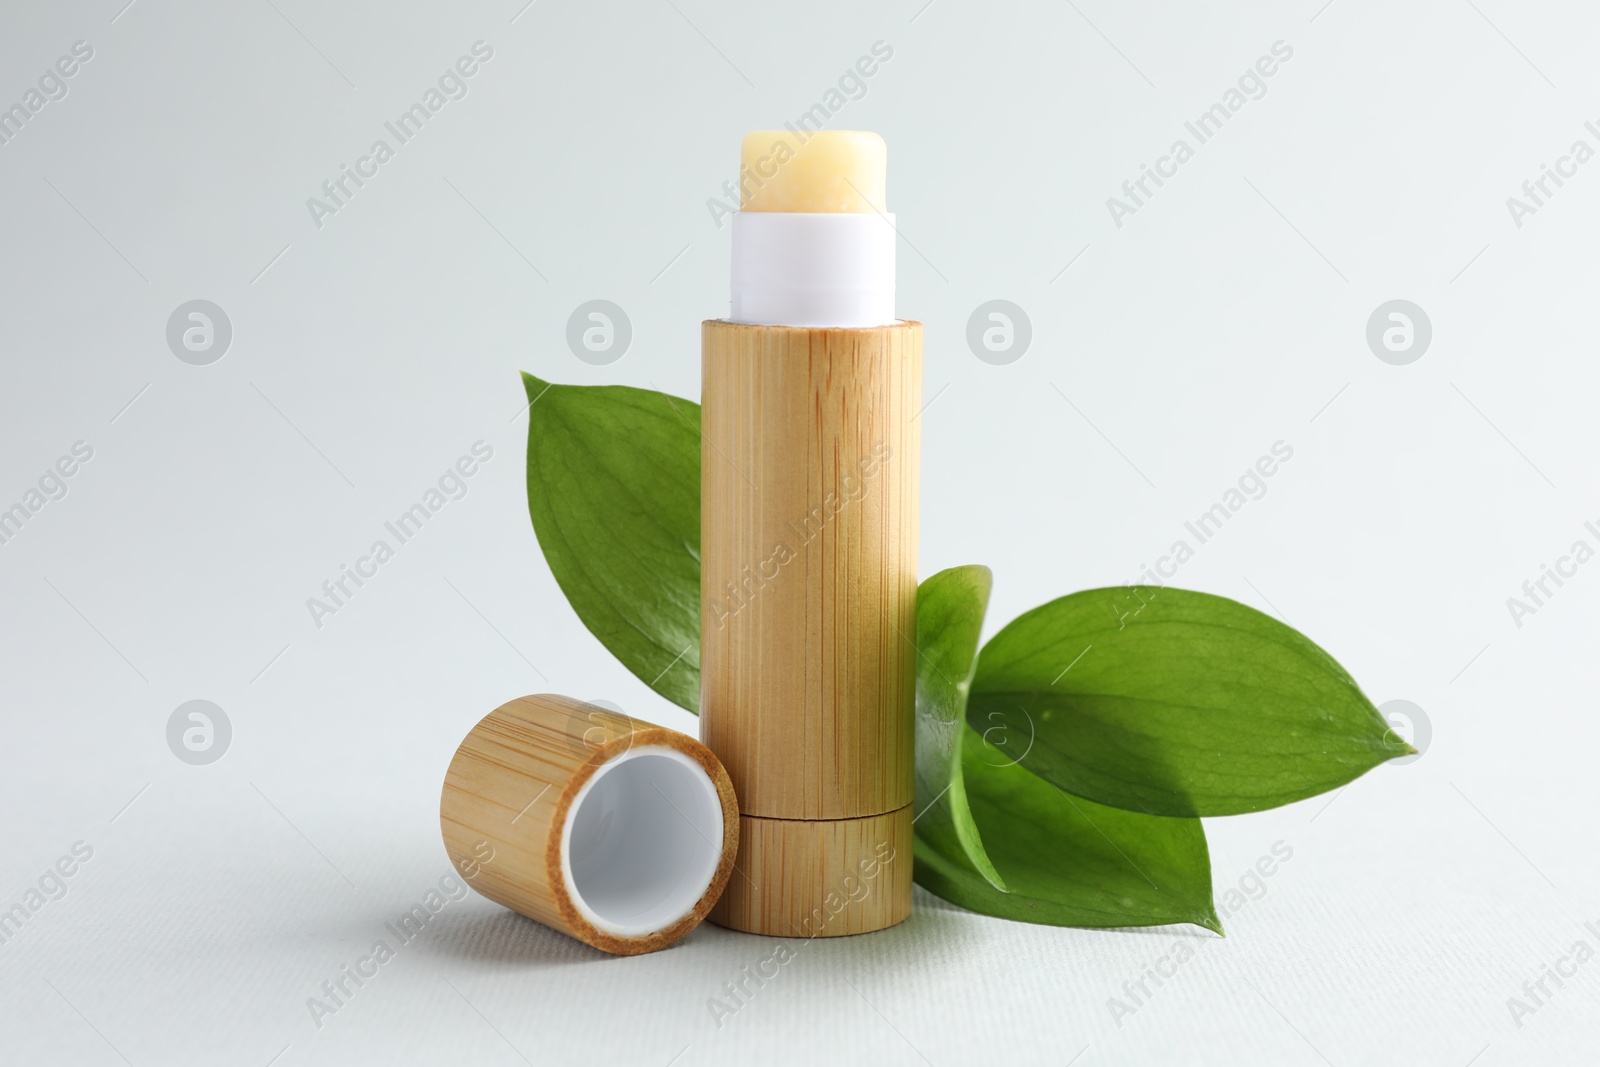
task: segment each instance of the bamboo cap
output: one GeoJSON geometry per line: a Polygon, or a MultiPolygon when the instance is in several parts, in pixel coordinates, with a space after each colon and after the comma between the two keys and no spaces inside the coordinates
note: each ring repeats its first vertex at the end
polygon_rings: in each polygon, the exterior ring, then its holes
{"type": "Polygon", "coordinates": [[[668,947],[704,920],[727,884],[737,854],[740,819],[731,780],[714,754],[694,738],[592,704],[548,694],[519,698],[494,710],[470,731],[454,755],[444,781],[440,809],[442,835],[452,863],[469,885],[490,899],[610,954],[631,955],[668,947]]]}

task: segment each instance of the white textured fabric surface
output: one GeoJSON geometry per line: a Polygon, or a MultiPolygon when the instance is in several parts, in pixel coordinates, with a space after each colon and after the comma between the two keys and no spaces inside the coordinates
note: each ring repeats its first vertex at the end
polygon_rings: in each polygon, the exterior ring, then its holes
{"type": "Polygon", "coordinates": [[[217,4],[178,0],[49,5],[0,3],[0,108],[40,96],[0,146],[0,510],[23,502],[30,517],[0,544],[0,909],[23,905],[0,948],[0,1064],[719,1064],[1587,1064],[1600,1057],[1600,961],[1571,958],[1577,941],[1600,949],[1595,700],[1600,563],[1575,564],[1574,542],[1599,547],[1593,326],[1600,164],[1573,162],[1575,140],[1596,147],[1595,10],[1578,4],[986,4],[721,3],[217,4]],[[474,896],[448,901],[407,944],[389,930],[447,874],[436,804],[448,757],[471,723],[509,697],[552,690],[693,730],[591,639],[554,585],[528,525],[522,458],[528,422],[517,374],[698,395],[698,323],[728,311],[727,191],[741,137],[819,107],[887,138],[899,232],[899,312],[927,323],[921,571],[983,561],[997,571],[989,631],[1052,596],[1136,578],[1281,440],[1294,454],[1171,579],[1278,613],[1339,657],[1377,702],[1413,701],[1432,733],[1420,760],[1381,768],[1335,796],[1208,825],[1227,939],[1188,929],[1106,932],[1032,927],[977,917],[920,894],[911,920],[882,935],[808,944],[721,1026],[708,1003],[774,945],[709,927],[645,959],[608,959],[474,896]],[[1409,366],[1379,359],[1365,333],[1376,309],[1398,299],[1426,309],[1432,345],[1409,366]],[[169,749],[168,721],[187,700],[214,701],[232,726],[225,756],[194,766],[169,749]],[[996,298],[1025,310],[1030,347],[1011,363],[968,345],[996,298]],[[307,1006],[382,938],[393,954],[331,1014],[307,1006]],[[232,339],[218,362],[199,322],[173,312],[196,298],[224,309],[232,339]],[[41,478],[80,441],[93,454],[60,484],[41,478]],[[388,528],[420,502],[429,517],[401,539],[388,528]],[[1293,855],[1260,882],[1250,872],[1276,847],[1293,855]],[[330,600],[346,565],[368,576],[330,600]],[[52,76],[80,40],[94,55],[52,76]]]}

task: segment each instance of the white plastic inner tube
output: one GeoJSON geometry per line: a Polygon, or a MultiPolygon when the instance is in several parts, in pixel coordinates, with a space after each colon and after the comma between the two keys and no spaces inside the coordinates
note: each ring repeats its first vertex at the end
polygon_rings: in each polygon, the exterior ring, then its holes
{"type": "Polygon", "coordinates": [[[893,214],[742,212],[733,215],[730,321],[743,324],[863,328],[895,323],[896,234],[893,214]]]}
{"type": "Polygon", "coordinates": [[[706,892],[720,863],[724,832],[722,803],[714,781],[693,758],[666,746],[650,745],[634,748],[604,763],[579,789],[567,813],[561,846],[562,871],[571,900],[581,915],[601,931],[619,937],[643,937],[663,929],[689,914],[706,892]]]}

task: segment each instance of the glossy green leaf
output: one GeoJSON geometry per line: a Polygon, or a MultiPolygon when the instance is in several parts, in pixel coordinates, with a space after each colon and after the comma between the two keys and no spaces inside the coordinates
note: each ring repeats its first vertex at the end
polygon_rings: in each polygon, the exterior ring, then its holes
{"type": "Polygon", "coordinates": [[[943,852],[961,856],[996,889],[1005,891],[1004,882],[987,856],[968,803],[961,758],[967,698],[976,664],[981,631],[993,577],[986,566],[962,566],[941,571],[919,584],[916,623],[917,664],[915,742],[915,833],[943,852]]]}
{"type": "Polygon", "coordinates": [[[1014,920],[1061,926],[1116,927],[1190,923],[1221,933],[1221,923],[1213,908],[1210,859],[1200,820],[1149,816],[1100,805],[1064,792],[1012,762],[968,728],[963,745],[964,776],[971,807],[988,854],[1010,892],[997,890],[960,854],[918,834],[915,844],[915,880],[933,893],[973,911],[1014,920]]]}
{"type": "Polygon", "coordinates": [[[700,406],[659,392],[620,386],[590,387],[551,385],[524,373],[530,417],[527,471],[529,509],[539,543],[559,586],[584,624],[626,667],[664,697],[695,713],[699,709],[700,406]]]}
{"type": "Polygon", "coordinates": [[[1089,590],[1054,600],[1015,619],[982,648],[972,689],[967,718],[985,737],[1042,779],[1080,797],[1128,810],[1168,816],[1216,816],[1263,810],[1332,790],[1385,761],[1414,751],[1396,735],[1347,672],[1311,640],[1267,615],[1223,597],[1176,589],[1143,587],[1089,590]]]}

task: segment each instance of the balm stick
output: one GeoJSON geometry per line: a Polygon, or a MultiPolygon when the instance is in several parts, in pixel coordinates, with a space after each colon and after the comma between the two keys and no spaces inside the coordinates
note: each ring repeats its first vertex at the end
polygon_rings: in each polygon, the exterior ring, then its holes
{"type": "Polygon", "coordinates": [[[709,918],[731,928],[775,936],[825,936],[879,930],[907,917],[911,900],[915,633],[922,327],[894,317],[895,232],[884,203],[886,148],[877,134],[853,131],[758,132],[744,139],[741,211],[733,217],[732,315],[703,323],[701,737],[727,769],[739,801],[740,831],[737,870],[709,918]]]}

